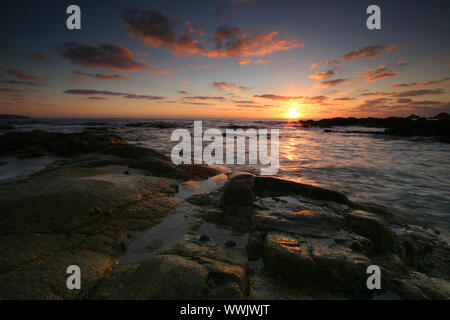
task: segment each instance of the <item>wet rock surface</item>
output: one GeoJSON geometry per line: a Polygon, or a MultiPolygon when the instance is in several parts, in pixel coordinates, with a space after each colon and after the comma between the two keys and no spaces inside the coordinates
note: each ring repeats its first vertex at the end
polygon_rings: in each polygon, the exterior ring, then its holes
{"type": "MultiPolygon", "coordinates": [[[[186,169],[173,166],[165,156],[155,151],[93,137],[85,138],[101,145],[99,151],[78,154],[25,179],[14,179],[0,183],[0,299],[346,299],[350,298],[367,299],[384,294],[406,299],[450,299],[450,247],[432,230],[380,205],[353,202],[338,192],[272,177],[262,177],[240,172],[231,173],[223,186],[223,174],[203,182],[215,190],[205,188],[203,193],[187,192],[188,187],[203,190],[198,181],[193,184],[184,181],[193,176],[204,178],[216,174],[216,169],[204,167],[186,169]],[[66,268],[74,263],[82,269],[82,290],[66,290],[66,268]],[[380,265],[382,289],[376,292],[366,289],[368,265],[380,265]],[[147,251],[128,260],[122,259],[137,242],[147,251]],[[173,228],[172,222],[183,224],[183,228],[173,228]],[[167,233],[172,235],[170,241],[164,238],[167,233]]],[[[23,150],[36,145],[45,152],[52,152],[46,144],[23,142],[23,150]]]]}

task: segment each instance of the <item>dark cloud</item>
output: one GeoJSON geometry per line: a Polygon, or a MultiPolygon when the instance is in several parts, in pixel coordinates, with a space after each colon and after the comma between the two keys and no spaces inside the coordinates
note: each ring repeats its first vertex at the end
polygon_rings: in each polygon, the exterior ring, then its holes
{"type": "Polygon", "coordinates": [[[355,60],[361,58],[368,58],[376,56],[386,51],[387,52],[393,51],[400,48],[402,46],[398,45],[393,45],[387,48],[381,45],[370,45],[372,46],[367,46],[359,49],[353,50],[347,53],[342,56],[342,59],[347,61],[350,60],[355,60]]]}
{"type": "Polygon", "coordinates": [[[441,88],[433,90],[421,89],[423,90],[413,90],[400,92],[392,95],[394,97],[411,97],[427,95],[431,95],[444,94],[445,90],[441,88]]]}
{"type": "Polygon", "coordinates": [[[371,82],[382,79],[390,77],[393,77],[399,74],[399,72],[391,70],[390,68],[381,65],[376,68],[372,69],[368,69],[365,73],[360,73],[358,74],[366,79],[366,81],[371,82]]]}
{"type": "Polygon", "coordinates": [[[120,46],[104,44],[98,46],[90,45],[84,45],[73,42],[71,43],[65,43],[58,48],[62,56],[69,59],[72,63],[88,67],[101,67],[113,70],[135,71],[147,68],[145,64],[136,61],[132,52],[128,49],[120,46]]]}
{"type": "Polygon", "coordinates": [[[182,94],[188,94],[188,92],[184,90],[178,90],[177,93],[182,94]]]}
{"type": "Polygon", "coordinates": [[[347,97],[344,97],[340,98],[335,98],[332,100],[339,101],[350,101],[356,99],[354,98],[347,97]]]}
{"type": "Polygon", "coordinates": [[[35,81],[44,81],[47,79],[45,78],[41,78],[41,77],[26,73],[18,69],[12,68],[7,70],[7,73],[10,75],[20,79],[35,81]]]}
{"type": "Polygon", "coordinates": [[[428,81],[419,83],[414,82],[410,83],[393,84],[392,87],[403,87],[428,86],[440,84],[447,81],[450,81],[450,77],[444,77],[437,80],[428,81]]]}
{"type": "Polygon", "coordinates": [[[260,95],[255,95],[252,97],[259,98],[268,99],[272,100],[283,101],[296,100],[303,99],[303,96],[283,96],[272,94],[264,94],[260,95]]]}
{"type": "MultiPolygon", "coordinates": [[[[384,52],[388,52],[396,50],[403,46],[397,45],[393,45],[389,47],[386,47],[382,45],[371,45],[362,48],[353,50],[345,54],[339,59],[334,59],[315,63],[311,65],[312,69],[322,65],[327,65],[339,63],[342,60],[346,61],[355,60],[361,58],[370,58],[381,54],[384,52]]],[[[402,61],[399,65],[405,65],[402,61]]]]}
{"type": "Polygon", "coordinates": [[[87,98],[90,100],[109,100],[109,99],[105,97],[100,97],[92,96],[87,98]]]}
{"type": "Polygon", "coordinates": [[[192,96],[190,97],[185,97],[181,99],[186,100],[216,100],[225,101],[226,99],[225,97],[219,96],[192,96]]]}
{"type": "Polygon", "coordinates": [[[30,54],[32,58],[39,60],[47,60],[49,58],[48,54],[41,53],[35,52],[34,52],[30,54]]]}
{"type": "Polygon", "coordinates": [[[126,93],[109,91],[105,90],[100,90],[80,89],[69,89],[63,92],[67,94],[78,95],[86,95],[93,96],[97,95],[116,96],[121,96],[128,99],[136,99],[157,100],[161,100],[165,99],[165,97],[150,95],[141,95],[126,93]]]}
{"type": "Polygon", "coordinates": [[[175,40],[175,33],[173,29],[175,25],[175,22],[162,13],[161,13],[155,9],[144,10],[138,9],[133,9],[123,15],[123,20],[127,26],[127,32],[142,39],[146,44],[155,47],[168,47],[174,44],[175,40]]]}
{"type": "Polygon", "coordinates": [[[98,79],[103,80],[129,80],[129,77],[127,76],[123,76],[119,74],[106,74],[96,73],[98,74],[87,73],[79,71],[74,71],[73,74],[80,77],[84,78],[85,77],[89,77],[98,79]]]}
{"type": "Polygon", "coordinates": [[[336,80],[332,80],[321,82],[317,84],[316,83],[316,87],[321,88],[327,88],[336,86],[341,85],[349,84],[349,83],[353,82],[353,79],[334,79],[336,80]]]}
{"type": "Polygon", "coordinates": [[[24,91],[20,89],[10,88],[0,88],[0,93],[20,93],[24,91]]]}
{"type": "Polygon", "coordinates": [[[13,80],[2,80],[4,81],[0,81],[1,82],[7,84],[23,85],[32,86],[39,86],[42,84],[38,83],[29,81],[13,80]]]}

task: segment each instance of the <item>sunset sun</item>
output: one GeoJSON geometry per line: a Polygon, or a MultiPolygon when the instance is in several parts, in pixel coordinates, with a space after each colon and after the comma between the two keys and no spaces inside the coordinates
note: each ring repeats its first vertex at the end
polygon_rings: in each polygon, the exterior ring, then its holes
{"type": "Polygon", "coordinates": [[[288,112],[287,117],[288,115],[288,118],[294,119],[299,117],[299,113],[298,112],[295,108],[291,108],[288,112]]]}

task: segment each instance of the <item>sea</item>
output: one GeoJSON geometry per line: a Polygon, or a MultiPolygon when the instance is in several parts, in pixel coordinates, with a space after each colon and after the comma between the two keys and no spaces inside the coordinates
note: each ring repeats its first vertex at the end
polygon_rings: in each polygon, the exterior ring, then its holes
{"type": "MultiPolygon", "coordinates": [[[[273,119],[202,119],[203,129],[216,128],[225,133],[225,128],[279,129],[279,169],[276,175],[283,178],[336,190],[348,196],[351,200],[375,203],[391,207],[428,222],[438,229],[447,240],[450,234],[450,144],[435,141],[431,138],[411,137],[395,137],[382,134],[385,128],[346,127],[322,128],[306,128],[296,121],[273,119]]],[[[157,150],[169,155],[177,142],[171,140],[172,132],[176,129],[185,129],[192,131],[194,119],[98,119],[57,119],[31,118],[30,119],[10,120],[16,129],[0,131],[0,135],[12,131],[45,130],[55,132],[77,132],[88,130],[111,132],[125,138],[128,142],[157,150]]],[[[50,156],[28,159],[19,159],[7,158],[0,156],[0,181],[30,175],[63,158],[50,156]]],[[[260,173],[260,165],[235,165],[225,165],[232,169],[256,173],[260,173]]]]}

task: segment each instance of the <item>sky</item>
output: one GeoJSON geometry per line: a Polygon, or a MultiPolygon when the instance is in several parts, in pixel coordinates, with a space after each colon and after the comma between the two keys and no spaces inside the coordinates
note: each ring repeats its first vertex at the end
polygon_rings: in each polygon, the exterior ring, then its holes
{"type": "Polygon", "coordinates": [[[132,1],[109,0],[59,1],[3,0],[0,16],[0,113],[45,117],[165,117],[204,118],[277,118],[292,117],[306,119],[338,117],[369,117],[406,116],[413,113],[423,116],[432,116],[441,112],[450,112],[450,28],[448,20],[450,1],[388,1],[258,0],[132,1]],[[381,30],[369,30],[366,26],[367,6],[377,4],[381,10],[381,30]],[[74,3],[81,8],[81,30],[68,30],[66,8],[74,3]]]}

